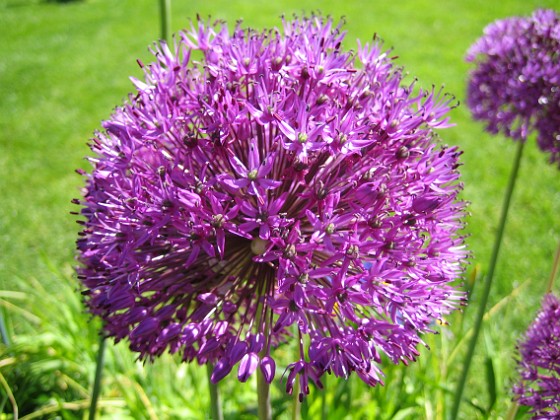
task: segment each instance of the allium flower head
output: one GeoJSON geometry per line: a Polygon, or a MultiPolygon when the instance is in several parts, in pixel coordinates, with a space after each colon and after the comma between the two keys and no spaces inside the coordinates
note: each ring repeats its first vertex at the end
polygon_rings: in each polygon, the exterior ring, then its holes
{"type": "Polygon", "coordinates": [[[486,122],[488,131],[494,134],[500,132],[513,139],[525,141],[532,132],[536,132],[538,145],[544,151],[551,154],[550,162],[556,162],[560,167],[560,19],[558,14],[551,10],[537,10],[528,18],[514,17],[496,21],[485,28],[484,35],[471,46],[467,53],[466,60],[476,64],[475,69],[471,72],[468,85],[467,102],[475,118],[486,122]]]}
{"type": "Polygon", "coordinates": [[[460,276],[466,253],[460,233],[465,204],[458,202],[458,149],[438,146],[432,128],[448,126],[446,116],[451,99],[432,90],[427,92],[402,84],[402,76],[378,41],[358,48],[357,55],[340,49],[345,34],[328,19],[315,16],[283,22],[283,35],[278,29],[260,32],[236,26],[231,36],[224,23],[208,24],[200,21],[190,31],[179,34],[171,50],[165,43],[155,47],[156,62],[144,67],[145,81],[134,80],[137,90],[123,107],[118,108],[91,142],[93,170],[88,176],[82,211],[85,227],[79,242],[80,274],[90,310],[104,319],[106,332],[118,340],[126,338],[142,358],[152,358],[167,350],[180,353],[185,361],[213,362],[213,382],[222,379],[236,366],[239,379],[244,382],[259,367],[270,382],[275,374],[274,347],[287,340],[299,342],[299,356],[287,367],[284,376],[289,393],[299,377],[302,393],[309,393],[309,379],[320,385],[320,378],[326,371],[345,378],[354,371],[371,386],[380,382],[382,374],[377,365],[383,352],[394,362],[415,360],[421,333],[431,331],[435,321],[457,307],[464,297],[448,284],[460,276]],[[190,60],[195,49],[201,61],[190,60]]]}
{"type": "Polygon", "coordinates": [[[519,403],[531,407],[530,412],[534,414],[534,418],[542,419],[549,418],[560,418],[560,300],[552,294],[547,294],[543,300],[542,307],[535,320],[530,326],[519,346],[520,359],[519,364],[519,370],[521,378],[520,383],[514,387],[514,392],[519,403]]]}

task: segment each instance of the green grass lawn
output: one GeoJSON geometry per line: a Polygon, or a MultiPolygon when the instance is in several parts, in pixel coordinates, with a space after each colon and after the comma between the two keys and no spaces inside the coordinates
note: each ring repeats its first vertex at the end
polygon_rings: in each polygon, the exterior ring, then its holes
{"type": "MultiPolygon", "coordinates": [[[[157,0],[90,0],[65,2],[22,0],[0,0],[0,234],[0,290],[22,290],[35,279],[45,285],[45,293],[55,296],[63,286],[50,267],[68,273],[73,262],[75,237],[77,232],[71,199],[79,196],[82,178],[73,171],[78,167],[89,169],[83,157],[90,153],[86,143],[114,107],[120,105],[132,87],[128,77],[141,75],[135,59],[150,60],[147,48],[160,34],[157,0]]],[[[486,389],[485,370],[489,360],[494,364],[498,399],[489,417],[503,416],[509,405],[509,387],[514,377],[514,343],[529,322],[541,299],[552,264],[552,257],[560,237],[560,183],[558,169],[550,165],[533,141],[527,145],[491,298],[493,306],[525,281],[522,291],[502,305],[482,335],[465,396],[471,401],[485,407],[493,394],[486,389]]],[[[560,0],[463,0],[404,0],[395,2],[344,0],[320,2],[320,10],[335,17],[346,16],[346,48],[354,48],[356,37],[367,42],[376,32],[398,57],[397,62],[426,87],[442,85],[463,104],[468,65],[463,60],[466,49],[480,36],[484,27],[493,20],[513,15],[529,15],[536,7],[560,8],[560,0]]],[[[472,121],[465,105],[451,111],[455,127],[440,132],[443,142],[464,149],[463,168],[464,198],[470,202],[469,247],[475,256],[466,273],[471,277],[473,268],[485,273],[515,146],[511,141],[484,133],[482,125],[472,121]]],[[[304,0],[275,1],[177,1],[173,1],[173,31],[186,27],[197,14],[234,22],[241,17],[251,27],[261,28],[280,24],[279,15],[316,11],[319,4],[304,0]]],[[[432,394],[422,392],[422,374],[431,381],[446,380],[438,386],[441,404],[449,403],[446,389],[454,389],[462,350],[449,366],[438,362],[424,350],[421,360],[405,374],[402,369],[388,368],[387,389],[367,391],[353,380],[355,402],[362,398],[372,414],[384,406],[375,399],[394,399],[397,376],[404,383],[411,400],[426,408],[432,394]],[[439,374],[426,374],[436,367],[439,374]]],[[[456,323],[429,341],[436,355],[450,354],[458,336],[472,324],[474,306],[449,321],[456,323]]],[[[234,383],[236,404],[228,402],[231,412],[251,403],[250,391],[234,383]]],[[[481,411],[465,403],[463,418],[482,417],[481,411]]],[[[476,304],[479,288],[476,282],[471,300],[476,304]]],[[[306,403],[309,416],[316,412],[313,403],[306,403]]],[[[435,416],[441,408],[434,402],[432,409],[435,416]]],[[[334,392],[327,395],[330,402],[338,395],[334,392]]],[[[176,403],[188,404],[190,400],[179,399],[176,403]]],[[[193,407],[202,402],[192,398],[193,407]]],[[[21,320],[15,327],[25,329],[21,320]]]]}

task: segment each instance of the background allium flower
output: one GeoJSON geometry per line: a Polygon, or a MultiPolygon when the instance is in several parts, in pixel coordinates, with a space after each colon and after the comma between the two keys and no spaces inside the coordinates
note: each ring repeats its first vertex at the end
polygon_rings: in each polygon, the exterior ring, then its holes
{"type": "Polygon", "coordinates": [[[553,10],[536,10],[532,16],[527,18],[515,17],[496,21],[485,28],[484,35],[471,46],[465,59],[477,65],[470,75],[467,94],[467,103],[476,119],[486,122],[488,131],[494,134],[501,132],[511,138],[524,141],[533,131],[537,131],[537,143],[542,150],[551,154],[551,162],[557,162],[560,167],[560,18],[553,10]]]}
{"type": "Polygon", "coordinates": [[[548,294],[543,298],[542,307],[535,320],[530,326],[519,346],[519,351],[521,358],[519,362],[519,369],[521,380],[513,389],[520,404],[530,406],[535,418],[560,418],[560,300],[552,294],[548,294]]]}
{"type": "Polygon", "coordinates": [[[155,47],[156,62],[144,68],[146,81],[133,80],[138,91],[102,125],[106,132],[97,134],[90,147],[96,154],[82,203],[85,227],[78,245],[82,265],[79,271],[91,311],[104,319],[106,331],[117,340],[126,338],[142,358],[152,358],[167,350],[180,353],[185,361],[214,362],[213,381],[222,379],[238,364],[238,377],[243,382],[259,367],[270,383],[275,374],[274,347],[287,339],[299,342],[299,357],[287,367],[285,378],[289,393],[298,377],[302,394],[327,371],[344,378],[354,371],[371,386],[381,381],[380,352],[395,362],[415,360],[421,333],[432,331],[433,322],[457,307],[464,297],[448,284],[460,276],[466,255],[460,231],[464,205],[458,201],[458,149],[437,146],[431,129],[446,126],[450,99],[435,92],[414,91],[414,85],[402,86],[402,76],[378,42],[358,48],[357,55],[340,50],[344,35],[331,21],[316,16],[284,23],[284,36],[277,29],[260,33],[237,26],[230,36],[224,23],[209,25],[202,23],[178,36],[172,51],[165,44],[155,47]],[[200,61],[191,60],[191,51],[198,50],[200,61]]]}

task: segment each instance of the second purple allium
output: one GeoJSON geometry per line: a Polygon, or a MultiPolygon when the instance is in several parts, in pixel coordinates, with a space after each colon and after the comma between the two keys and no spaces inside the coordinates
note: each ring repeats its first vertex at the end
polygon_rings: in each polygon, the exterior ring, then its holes
{"type": "Polygon", "coordinates": [[[237,366],[238,380],[245,381],[259,368],[270,383],[277,367],[273,348],[290,339],[300,344],[297,358],[287,366],[284,377],[289,394],[299,379],[301,396],[309,392],[309,380],[318,384],[326,371],[344,379],[354,372],[372,386],[383,380],[378,364],[383,352],[394,362],[415,360],[421,333],[433,332],[435,322],[457,307],[465,297],[449,284],[460,277],[466,254],[460,232],[465,204],[456,200],[460,190],[457,148],[439,146],[432,129],[446,126],[450,98],[402,84],[403,75],[377,41],[359,48],[356,54],[341,50],[344,33],[328,19],[315,17],[283,21],[283,34],[277,29],[260,32],[236,26],[231,35],[223,23],[208,25],[203,22],[176,37],[174,47],[155,46],[156,62],[144,67],[145,81],[134,80],[137,90],[123,107],[118,108],[91,142],[93,167],[81,201],[84,229],[78,242],[81,278],[88,307],[103,319],[106,332],[118,340],[127,339],[142,358],[152,358],[167,350],[180,353],[183,360],[214,363],[212,380],[217,382],[237,366]]]}
{"type": "Polygon", "coordinates": [[[560,17],[554,10],[538,10],[529,18],[515,17],[496,21],[485,28],[484,35],[472,45],[467,54],[467,61],[475,62],[476,66],[469,76],[467,103],[475,118],[486,122],[488,131],[494,134],[500,132],[513,139],[525,141],[532,132],[536,132],[538,145],[544,151],[551,154],[550,160],[560,165],[560,17]]]}
{"type": "Polygon", "coordinates": [[[543,298],[542,307],[536,318],[527,331],[524,338],[519,346],[520,359],[519,364],[519,370],[522,379],[514,388],[516,398],[520,404],[531,407],[531,411],[537,419],[560,418],[560,299],[549,293],[543,298]]]}

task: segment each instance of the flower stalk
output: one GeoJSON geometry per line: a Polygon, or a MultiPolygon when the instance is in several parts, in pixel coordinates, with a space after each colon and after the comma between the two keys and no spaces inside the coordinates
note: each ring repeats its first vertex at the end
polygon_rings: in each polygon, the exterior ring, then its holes
{"type": "Polygon", "coordinates": [[[478,305],[478,309],[472,334],[465,360],[462,366],[462,371],[460,379],[458,383],[454,399],[454,403],[451,414],[451,419],[457,419],[458,414],[470,366],[476,346],[477,340],[481,330],[492,283],[502,241],[512,197],[518,175],[525,142],[523,141],[518,141],[515,157],[506,190],[500,216],[498,227],[489,265],[488,273],[485,279],[484,286],[478,305]]]}
{"type": "Polygon", "coordinates": [[[323,389],[321,393],[321,416],[322,420],[327,418],[328,410],[327,393],[327,389],[328,375],[325,375],[323,379],[323,389]]]}
{"type": "Polygon", "coordinates": [[[299,383],[297,382],[296,382],[293,393],[292,402],[292,408],[291,419],[294,420],[300,420],[301,418],[301,404],[299,387],[299,383]]]}
{"type": "Polygon", "coordinates": [[[258,405],[258,416],[259,420],[272,420],[272,412],[270,400],[270,384],[266,380],[263,373],[260,370],[257,374],[257,383],[258,405]]]}
{"type": "Polygon", "coordinates": [[[513,401],[507,413],[506,414],[505,420],[515,420],[519,407],[519,403],[517,401],[513,401]]]}
{"type": "Polygon", "coordinates": [[[94,420],[96,416],[97,410],[97,404],[101,391],[101,382],[104,362],[104,358],[106,349],[106,341],[107,337],[102,333],[100,335],[97,355],[96,364],[96,368],[94,382],[93,386],[89,412],[89,420],[94,420]]]}
{"type": "Polygon", "coordinates": [[[160,10],[161,32],[160,34],[161,40],[165,41],[169,44],[171,37],[170,35],[171,31],[170,29],[171,25],[171,0],[159,0],[160,10]]]}
{"type": "Polygon", "coordinates": [[[221,404],[221,399],[219,391],[218,384],[213,383],[211,379],[212,374],[214,367],[212,363],[207,363],[206,365],[208,377],[208,382],[210,397],[210,412],[212,420],[223,420],[223,414],[221,404]]]}
{"type": "Polygon", "coordinates": [[[545,294],[553,292],[552,291],[553,286],[560,264],[560,241],[559,243],[556,252],[554,260],[552,269],[550,275],[547,287],[546,292],[545,294]]]}

